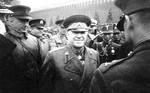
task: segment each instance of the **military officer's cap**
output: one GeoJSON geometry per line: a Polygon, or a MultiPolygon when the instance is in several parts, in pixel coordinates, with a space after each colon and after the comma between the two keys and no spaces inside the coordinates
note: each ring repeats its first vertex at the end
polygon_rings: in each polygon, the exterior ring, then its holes
{"type": "MultiPolygon", "coordinates": [[[[122,10],[125,15],[129,15],[140,11],[146,10],[150,10],[150,0],[116,0],[115,3],[116,6],[122,10]]],[[[117,26],[118,29],[123,31],[124,30],[123,26],[124,20],[124,15],[118,23],[117,26]]]]}
{"type": "Polygon", "coordinates": [[[120,34],[120,31],[114,31],[113,34],[120,34]]]}
{"type": "Polygon", "coordinates": [[[44,28],[44,27],[46,23],[47,22],[43,19],[34,19],[30,21],[29,20],[29,25],[32,27],[44,28]]]}
{"type": "Polygon", "coordinates": [[[115,3],[116,6],[122,10],[124,14],[129,15],[136,12],[148,9],[150,9],[150,0],[116,0],[115,3]]]}
{"type": "Polygon", "coordinates": [[[71,16],[65,19],[63,23],[64,28],[67,28],[67,30],[71,30],[74,31],[72,30],[77,31],[88,31],[89,27],[91,23],[91,19],[87,16],[83,15],[74,15],[72,16],[71,16]]]}
{"type": "Polygon", "coordinates": [[[12,11],[7,8],[9,8],[8,5],[4,5],[0,4],[0,13],[3,14],[12,14],[13,12],[12,11]]]}
{"type": "Polygon", "coordinates": [[[63,23],[64,19],[59,19],[61,20],[58,20],[54,23],[57,25],[61,25],[63,23]]]}
{"type": "Polygon", "coordinates": [[[9,9],[14,12],[13,15],[15,17],[19,19],[32,19],[29,15],[29,13],[31,9],[30,7],[22,5],[16,5],[9,8],[9,9]]]}
{"type": "Polygon", "coordinates": [[[98,20],[92,19],[91,20],[91,24],[92,26],[96,26],[98,22],[96,21],[98,20]]]}

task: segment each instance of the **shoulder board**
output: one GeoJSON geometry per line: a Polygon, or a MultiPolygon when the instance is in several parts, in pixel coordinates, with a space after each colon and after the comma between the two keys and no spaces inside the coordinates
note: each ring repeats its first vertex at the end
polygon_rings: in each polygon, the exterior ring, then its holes
{"type": "Polygon", "coordinates": [[[103,73],[107,72],[109,69],[117,65],[118,64],[119,64],[125,61],[126,60],[127,60],[133,57],[135,53],[136,52],[132,52],[129,56],[128,54],[128,57],[122,59],[116,60],[111,61],[113,62],[108,63],[104,63],[100,65],[98,69],[103,73]]]}
{"type": "Polygon", "coordinates": [[[124,59],[114,60],[112,62],[106,63],[101,64],[99,68],[98,69],[103,73],[104,73],[110,69],[110,68],[119,63],[123,62],[126,58],[122,58],[124,59]]]}

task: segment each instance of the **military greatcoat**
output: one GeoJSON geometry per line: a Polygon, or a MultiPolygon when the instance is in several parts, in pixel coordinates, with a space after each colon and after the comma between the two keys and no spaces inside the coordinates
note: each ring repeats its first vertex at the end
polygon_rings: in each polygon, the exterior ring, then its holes
{"type": "Polygon", "coordinates": [[[89,85],[94,72],[99,65],[100,64],[99,59],[98,53],[95,50],[85,47],[85,58],[84,62],[82,62],[78,59],[69,46],[68,44],[67,46],[60,48],[56,50],[52,51],[49,52],[42,67],[43,75],[42,81],[44,85],[43,89],[45,92],[45,93],[49,92],[47,93],[88,93],[89,85]]]}
{"type": "Polygon", "coordinates": [[[135,47],[133,53],[128,56],[127,58],[109,63],[102,64],[97,70],[92,80],[91,85],[91,93],[105,93],[107,92],[105,91],[110,91],[106,93],[108,93],[150,93],[150,56],[150,40],[148,40],[146,41],[141,43],[135,47]]]}

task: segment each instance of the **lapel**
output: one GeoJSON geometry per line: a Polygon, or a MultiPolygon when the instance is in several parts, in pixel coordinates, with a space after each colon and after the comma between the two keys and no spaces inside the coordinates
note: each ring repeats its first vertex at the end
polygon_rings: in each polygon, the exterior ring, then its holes
{"type": "Polygon", "coordinates": [[[95,65],[97,60],[95,56],[90,49],[86,47],[85,59],[84,70],[84,74],[87,74],[85,73],[89,74],[93,72],[93,70],[92,72],[93,68],[95,68],[95,65]]]}
{"type": "Polygon", "coordinates": [[[69,46],[66,47],[65,58],[65,64],[64,68],[65,70],[78,75],[81,76],[82,76],[83,71],[83,67],[80,61],[73,52],[69,46]]]}

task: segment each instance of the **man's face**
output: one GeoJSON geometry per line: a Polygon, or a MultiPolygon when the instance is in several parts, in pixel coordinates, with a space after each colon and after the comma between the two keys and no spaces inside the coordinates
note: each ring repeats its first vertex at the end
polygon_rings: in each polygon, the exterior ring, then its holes
{"type": "Polygon", "coordinates": [[[28,21],[30,20],[26,19],[19,19],[14,17],[10,17],[7,23],[7,25],[8,25],[14,30],[18,32],[26,32],[26,30],[28,26],[28,21]]]}
{"type": "Polygon", "coordinates": [[[32,27],[32,29],[31,34],[32,34],[38,37],[42,36],[42,33],[43,29],[41,28],[36,27],[32,27]]]}
{"type": "Polygon", "coordinates": [[[81,31],[75,30],[77,31],[69,31],[67,34],[68,39],[68,43],[74,46],[75,47],[80,47],[84,46],[85,43],[87,38],[88,31],[81,31]]]}
{"type": "Polygon", "coordinates": [[[129,21],[130,21],[128,17],[126,16],[124,24],[124,28],[125,32],[124,31],[125,37],[125,42],[130,43],[132,43],[133,33],[132,28],[131,30],[131,25],[129,21]]]}

